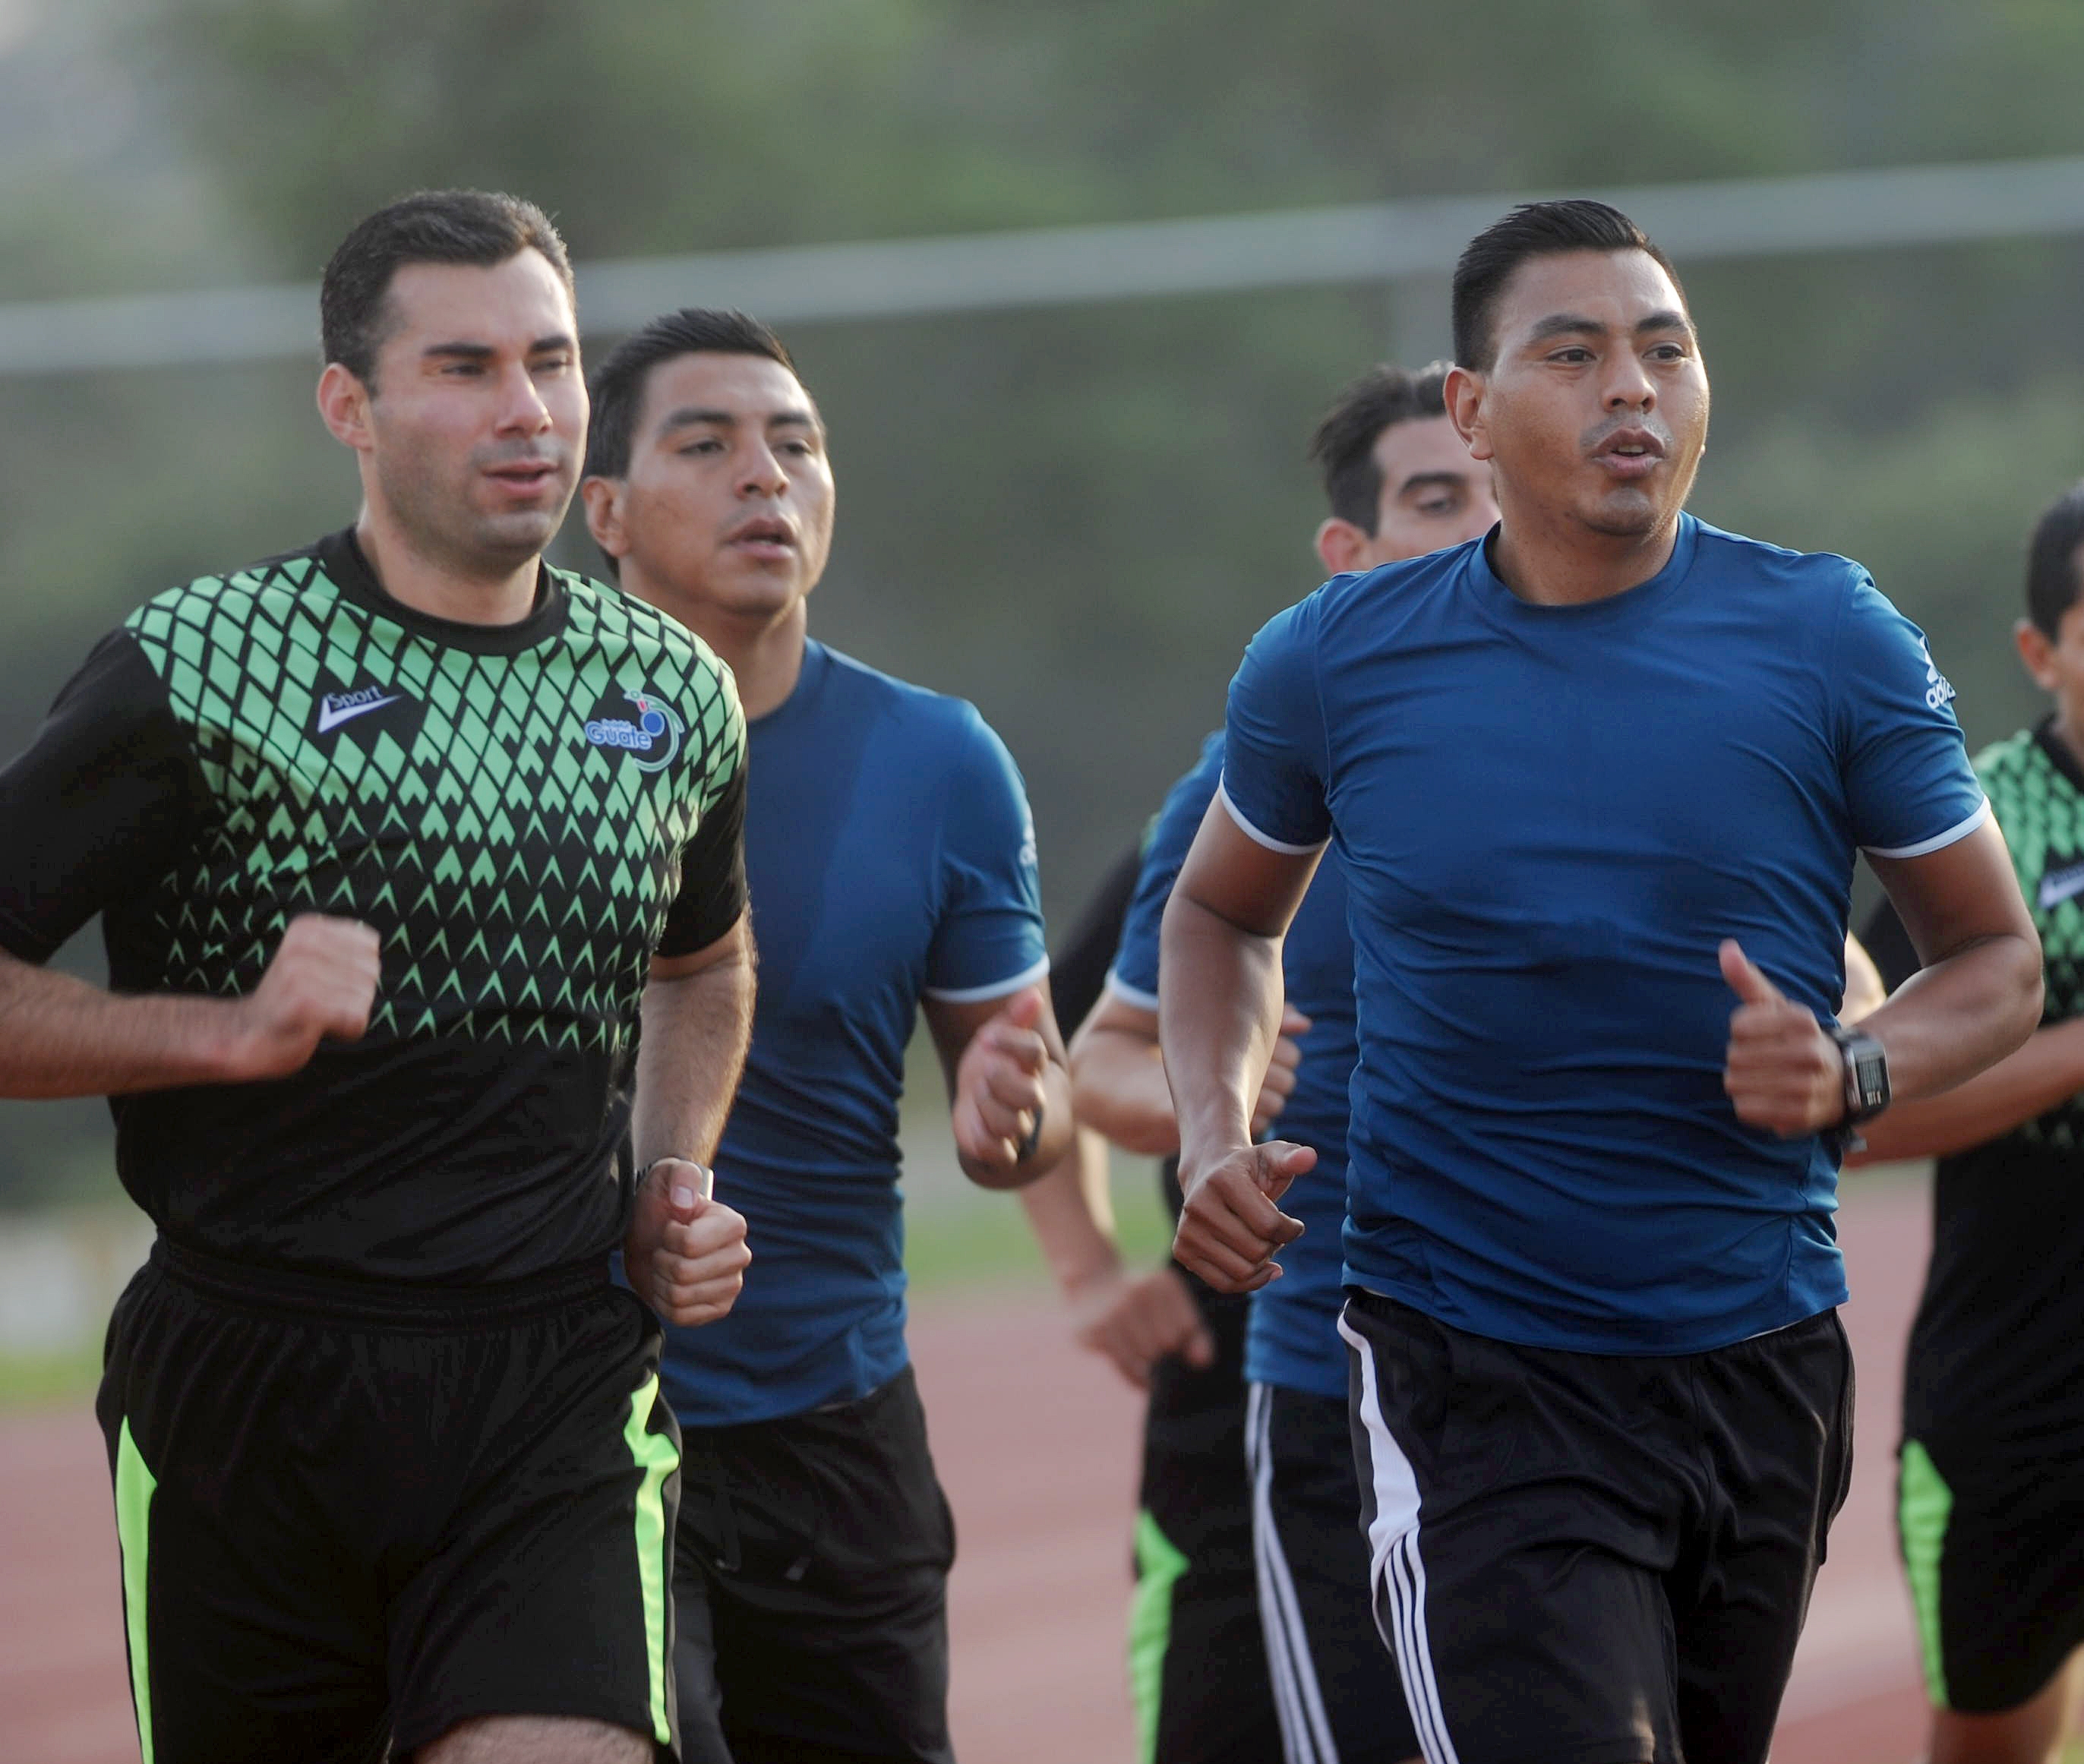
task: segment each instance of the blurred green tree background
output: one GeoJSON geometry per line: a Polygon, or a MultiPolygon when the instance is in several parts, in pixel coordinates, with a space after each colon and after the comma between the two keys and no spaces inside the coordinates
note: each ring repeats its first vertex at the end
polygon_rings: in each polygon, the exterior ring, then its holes
{"type": "MultiPolygon", "coordinates": [[[[1276,9],[1237,0],[1062,0],[1017,8],[976,0],[0,0],[0,300],[311,278],[356,218],[410,188],[458,183],[515,188],[553,209],[580,259],[1240,211],[1399,197],[1663,181],[2084,151],[2073,76],[2084,55],[2084,11],[2044,0],[1753,0],[1750,5],[1651,9],[1634,0],[1473,0],[1446,9],[1336,0],[1276,9]]],[[[839,539],[814,626],[869,662],[976,700],[1021,760],[1036,807],[1048,908],[1061,920],[1191,759],[1250,632],[1317,581],[1307,540],[1322,510],[1302,449],[1323,404],[1371,359],[1445,350],[1438,285],[1140,301],[951,319],[789,327],[790,341],[830,422],[841,489],[839,539]]],[[[1708,518],[1785,544],[1856,555],[1932,636],[1975,743],[2007,732],[2035,709],[2009,650],[2026,531],[2037,510],[2084,470],[2084,239],[1708,264],[1687,273],[1717,387],[1714,438],[1693,506],[1708,518]]],[[[311,412],[311,363],[0,380],[0,751],[15,751],[91,638],[160,586],[290,545],[352,517],[352,469],[311,412]]],[[[0,1206],[107,1189],[97,1107],[0,1106],[0,1206]]],[[[560,555],[588,561],[574,522],[560,555]]]]}

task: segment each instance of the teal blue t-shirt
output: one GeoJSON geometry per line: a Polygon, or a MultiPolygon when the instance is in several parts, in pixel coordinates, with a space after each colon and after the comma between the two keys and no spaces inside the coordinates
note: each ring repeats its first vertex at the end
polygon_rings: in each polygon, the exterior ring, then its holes
{"type": "Polygon", "coordinates": [[[865,1396],[907,1364],[898,1129],[904,1052],[922,996],[980,1001],[1014,992],[1048,972],[1032,831],[1022,780],[1005,747],[971,704],[895,680],[812,641],[790,699],[748,725],[746,866],[759,965],[754,1029],[745,1074],[715,1159],[717,1195],[747,1216],[752,1260],[734,1310],[716,1324],[669,1330],[661,1381],[683,1423],[708,1427],[770,1419],[865,1396]]]}
{"type": "Polygon", "coordinates": [[[1516,598],[1490,568],[1487,539],[1329,583],[1260,632],[1231,686],[1222,797],[1247,833],[1284,850],[1333,844],[1350,894],[1360,1060],[1352,1092],[1346,1278],[1472,1333],[1523,1344],[1593,1352],[1667,1354],[1705,1351],[1803,1319],[1845,1297],[1834,1229],[1836,1156],[1817,1136],[1785,1141],[1738,1121],[1722,1083],[1733,996],[1718,973],[1717,945],[1732,936],[1781,990],[1829,1021],[1840,1002],[1850,877],[1857,850],[1914,857],[1968,835],[1988,815],[1941,677],[1919,632],[1847,559],[1781,551],[1684,518],[1667,566],[1628,592],[1582,607],[1538,607],[1516,598]]]}

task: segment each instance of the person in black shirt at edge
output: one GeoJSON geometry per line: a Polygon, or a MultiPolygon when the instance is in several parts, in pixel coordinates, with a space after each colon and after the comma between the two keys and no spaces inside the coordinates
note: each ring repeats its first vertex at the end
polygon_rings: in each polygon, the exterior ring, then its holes
{"type": "Polygon", "coordinates": [[[320,413],[358,462],[363,502],[354,526],[294,553],[159,594],[93,651],[28,751],[0,774],[0,1094],[112,1097],[121,1178],[160,1229],[150,1258],[116,1306],[98,1404],[114,1475],[131,1680],[144,1757],[159,1764],[400,1760],[600,1764],[676,1755],[667,1589],[679,1436],[659,1390],[659,1319],[700,1324],[730,1309],[748,1258],[742,1217],[705,1195],[710,1155],[746,1050],[753,985],[742,857],[745,729],[729,673],[680,625],[540,558],[573,495],[588,417],[566,252],[542,211],[511,197],[448,191],[405,198],[357,226],[325,272],[320,413]],[[108,992],[38,966],[101,912],[112,981],[108,992]],[[633,1124],[616,1102],[615,1080],[642,1011],[641,1088],[633,1124]],[[633,1187],[617,1174],[625,1132],[645,1171],[633,1187]],[[609,1283],[619,1246],[636,1293],[609,1283]]]}
{"type": "MultiPolygon", "coordinates": [[[[1900,1459],[1898,1532],[1917,1612],[1931,1717],[1931,1764],[2040,1764],[2056,1757],[2079,1682],[2075,1652],[2084,1641],[2084,484],[2045,511],[2028,548],[2026,615],[2014,628],[2023,666],[2054,706],[2035,725],[1984,749],[1974,763],[2006,840],[2044,952],[2043,1024],[2018,1051],[1952,1091],[1897,1106],[1866,1129],[1866,1149],[1849,1162],[1936,1157],[1933,1255],[1908,1349],[1900,1459]]],[[[1871,952],[1891,988],[1917,973],[1920,963],[1899,919],[1885,901],[1865,931],[1871,952]]]]}

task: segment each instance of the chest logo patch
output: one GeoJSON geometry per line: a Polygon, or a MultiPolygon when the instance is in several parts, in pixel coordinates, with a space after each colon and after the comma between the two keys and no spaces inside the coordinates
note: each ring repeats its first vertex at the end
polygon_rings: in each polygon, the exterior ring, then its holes
{"type": "Polygon", "coordinates": [[[597,747],[624,751],[633,755],[637,770],[646,772],[660,772],[676,758],[684,738],[684,725],[677,714],[658,696],[626,691],[622,696],[635,712],[634,717],[595,717],[583,725],[586,741],[597,747]]]}
{"type": "Polygon", "coordinates": [[[2084,894],[2084,861],[2065,857],[2044,872],[2037,891],[2038,907],[2044,913],[2065,902],[2084,894]]]}

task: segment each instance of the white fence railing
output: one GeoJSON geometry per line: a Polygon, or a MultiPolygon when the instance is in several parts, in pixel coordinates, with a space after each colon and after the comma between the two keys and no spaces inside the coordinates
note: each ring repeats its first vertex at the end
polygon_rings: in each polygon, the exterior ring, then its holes
{"type": "MultiPolygon", "coordinates": [[[[1404,200],[1263,214],[599,261],[578,267],[582,320],[590,334],[617,334],[678,305],[736,306],[773,322],[872,319],[1259,289],[1397,280],[1449,271],[1466,240],[1510,206],[1540,192],[1404,200]]],[[[2084,157],[1879,169],[1586,191],[1622,206],[1678,261],[1977,242],[2084,231],[2084,157]]],[[[0,304],[0,373],[23,374],[218,363],[316,355],[316,295],[313,286],[277,286],[0,304]]]]}

